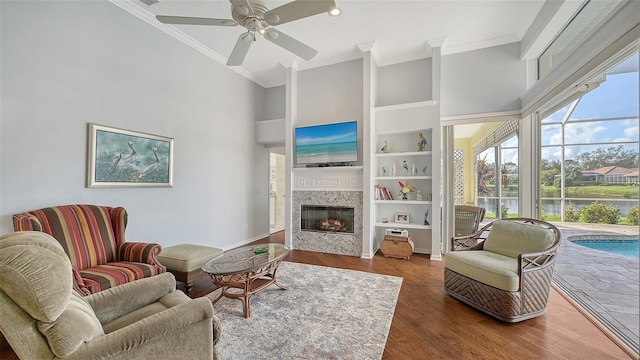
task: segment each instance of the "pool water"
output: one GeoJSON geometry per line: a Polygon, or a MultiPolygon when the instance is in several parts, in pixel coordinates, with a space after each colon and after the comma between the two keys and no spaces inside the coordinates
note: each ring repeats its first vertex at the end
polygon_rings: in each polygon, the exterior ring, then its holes
{"type": "Polygon", "coordinates": [[[594,249],[598,250],[612,253],[635,258],[639,258],[639,240],[576,240],[572,242],[577,244],[594,249]]]}

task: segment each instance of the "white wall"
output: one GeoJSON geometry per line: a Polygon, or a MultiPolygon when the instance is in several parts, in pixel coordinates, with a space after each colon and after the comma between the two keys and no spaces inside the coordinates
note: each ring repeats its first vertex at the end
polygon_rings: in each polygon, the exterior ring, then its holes
{"type": "Polygon", "coordinates": [[[164,246],[187,242],[227,248],[268,232],[268,150],[254,143],[254,121],[263,117],[256,112],[254,104],[263,100],[265,90],[108,2],[84,1],[49,2],[45,1],[13,2],[2,1],[1,6],[1,48],[2,102],[0,125],[0,234],[12,231],[11,214],[53,205],[83,203],[125,207],[129,211],[128,241],[155,241],[164,246]],[[98,189],[85,187],[87,136],[87,126],[90,122],[175,138],[174,188],[116,188],[98,189]]]}
{"type": "Polygon", "coordinates": [[[520,43],[512,43],[499,46],[461,53],[443,56],[441,70],[441,113],[443,117],[456,115],[479,114],[520,110],[520,97],[526,90],[526,62],[520,59],[520,43]]]}

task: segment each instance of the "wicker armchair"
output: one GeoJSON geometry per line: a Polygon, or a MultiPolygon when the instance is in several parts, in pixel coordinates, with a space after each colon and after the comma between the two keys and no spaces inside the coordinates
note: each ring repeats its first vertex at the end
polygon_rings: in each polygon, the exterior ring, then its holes
{"type": "Polygon", "coordinates": [[[466,236],[474,233],[478,230],[480,223],[484,218],[486,212],[485,208],[468,205],[455,205],[455,236],[466,236]]]}
{"type": "Polygon", "coordinates": [[[461,251],[453,251],[446,254],[444,279],[446,292],[455,298],[500,320],[507,322],[517,322],[539,316],[546,312],[547,305],[560,235],[558,229],[553,225],[543,221],[525,218],[515,218],[496,221],[488,224],[472,235],[452,239],[452,249],[465,248],[461,251]],[[471,240],[480,242],[476,246],[466,247],[471,240]]]}

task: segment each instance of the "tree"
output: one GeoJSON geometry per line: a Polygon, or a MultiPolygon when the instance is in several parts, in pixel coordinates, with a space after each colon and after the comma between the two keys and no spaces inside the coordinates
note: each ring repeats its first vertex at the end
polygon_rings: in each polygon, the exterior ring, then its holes
{"type": "Polygon", "coordinates": [[[540,172],[540,177],[541,185],[551,186],[554,185],[555,176],[560,174],[561,165],[559,160],[552,160],[544,159],[541,161],[540,172]]]}
{"type": "Polygon", "coordinates": [[[561,166],[561,165],[559,160],[553,160],[543,159],[541,162],[541,169],[542,171],[556,169],[559,174],[561,166]]]}
{"type": "Polygon", "coordinates": [[[495,163],[486,163],[487,155],[485,154],[484,158],[477,161],[477,174],[478,194],[483,195],[493,195],[493,190],[489,188],[487,183],[492,182],[495,178],[495,163]]]}
{"type": "Polygon", "coordinates": [[[618,166],[628,168],[638,168],[638,163],[639,155],[637,151],[629,150],[624,149],[623,145],[620,145],[607,148],[602,148],[589,152],[582,153],[576,156],[575,160],[578,162],[580,167],[585,170],[593,170],[609,166],[618,166]]]}

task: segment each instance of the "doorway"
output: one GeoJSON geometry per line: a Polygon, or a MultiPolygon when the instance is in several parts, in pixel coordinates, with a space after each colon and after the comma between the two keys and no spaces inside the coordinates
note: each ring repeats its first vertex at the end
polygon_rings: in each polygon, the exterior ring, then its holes
{"type": "Polygon", "coordinates": [[[285,220],[285,147],[277,147],[275,148],[270,148],[269,184],[269,215],[270,233],[272,234],[284,230],[285,220]]]}
{"type": "MultiPolygon", "coordinates": [[[[478,118],[476,123],[471,118],[457,123],[453,122],[443,127],[443,172],[443,203],[448,205],[443,206],[443,239],[449,239],[454,236],[456,225],[455,205],[478,207],[484,209],[480,218],[481,225],[496,219],[518,216],[520,199],[519,191],[518,140],[518,120],[514,117],[507,116],[499,118],[478,118]]],[[[443,244],[444,251],[449,251],[449,241],[443,244]]]]}

